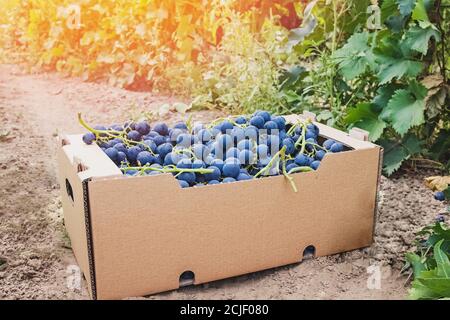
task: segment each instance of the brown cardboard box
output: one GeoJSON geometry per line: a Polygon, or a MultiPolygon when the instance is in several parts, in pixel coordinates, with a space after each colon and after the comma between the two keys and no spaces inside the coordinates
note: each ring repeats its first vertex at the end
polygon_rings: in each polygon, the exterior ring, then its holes
{"type": "Polygon", "coordinates": [[[372,244],[382,149],[374,144],[356,139],[341,131],[316,123],[322,136],[339,141],[353,150],[326,156],[317,171],[292,175],[299,191],[294,193],[284,175],[233,183],[182,189],[171,174],[126,178],[97,145],[86,146],[79,135],[65,136],[58,151],[59,172],[65,223],[77,261],[87,280],[91,296],[95,299],[111,299],[145,295],[180,288],[180,275],[191,270],[195,276],[193,283],[198,284],[302,261],[304,249],[314,245],[316,256],[323,256],[367,246],[372,244]]]}

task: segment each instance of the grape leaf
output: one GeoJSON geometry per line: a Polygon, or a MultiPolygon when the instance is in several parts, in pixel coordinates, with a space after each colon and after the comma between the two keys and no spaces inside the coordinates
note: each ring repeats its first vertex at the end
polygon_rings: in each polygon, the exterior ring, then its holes
{"type": "MultiPolygon", "coordinates": [[[[406,89],[399,89],[394,94],[388,104],[383,110],[381,116],[382,119],[389,119],[396,132],[403,136],[411,127],[422,124],[424,120],[425,101],[416,97],[412,92],[406,89]]],[[[422,88],[426,91],[426,88],[422,88]]]]}
{"type": "Polygon", "coordinates": [[[411,266],[413,270],[414,276],[417,277],[420,275],[420,272],[426,270],[426,267],[422,261],[421,257],[414,253],[410,252],[405,254],[405,257],[407,261],[411,266]]]}
{"type": "Polygon", "coordinates": [[[403,16],[407,16],[410,15],[415,7],[416,3],[416,0],[397,0],[398,6],[398,8],[400,12],[403,16]]]}
{"type": "Polygon", "coordinates": [[[371,141],[375,141],[379,139],[383,133],[384,129],[386,128],[386,124],[383,120],[379,119],[378,114],[373,110],[373,106],[369,103],[359,103],[356,107],[349,110],[345,119],[343,120],[347,123],[357,127],[365,130],[369,132],[369,138],[371,141]]]}
{"type": "Polygon", "coordinates": [[[412,13],[412,19],[418,21],[429,21],[429,20],[426,7],[425,6],[424,0],[418,0],[414,9],[412,13]]]}
{"type": "Polygon", "coordinates": [[[399,79],[405,76],[408,77],[416,77],[421,71],[423,67],[423,63],[417,61],[401,59],[391,57],[387,56],[378,55],[377,60],[380,64],[380,70],[377,76],[381,85],[389,82],[395,78],[399,79]]]}
{"type": "Polygon", "coordinates": [[[404,44],[411,49],[421,53],[424,55],[427,54],[429,47],[429,42],[432,37],[438,42],[440,41],[440,34],[438,30],[436,30],[434,26],[430,25],[429,27],[423,28],[416,26],[411,27],[406,33],[405,36],[404,44]]]}
{"type": "Polygon", "coordinates": [[[368,32],[363,32],[359,33],[356,33],[352,35],[344,46],[336,51],[333,56],[339,65],[339,71],[347,80],[351,80],[365,72],[368,66],[374,66],[374,57],[371,48],[368,44],[370,36],[368,32]]]}
{"type": "Polygon", "coordinates": [[[372,102],[372,103],[375,107],[376,111],[380,111],[384,108],[385,108],[392,96],[395,92],[396,90],[401,88],[401,87],[395,84],[391,84],[389,85],[385,85],[378,88],[376,93],[377,93],[372,102]]]}
{"type": "Polygon", "coordinates": [[[399,143],[394,141],[386,140],[380,140],[379,143],[384,149],[383,162],[383,172],[389,176],[399,169],[403,161],[407,160],[410,156],[405,148],[399,143]]]}

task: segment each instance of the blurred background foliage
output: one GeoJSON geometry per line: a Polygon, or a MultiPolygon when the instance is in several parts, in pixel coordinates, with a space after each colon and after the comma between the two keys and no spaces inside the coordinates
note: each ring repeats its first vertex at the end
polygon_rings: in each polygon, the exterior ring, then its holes
{"type": "Polygon", "coordinates": [[[317,113],[319,121],[341,129],[357,126],[369,131],[371,140],[383,145],[385,151],[384,172],[391,175],[403,164],[450,168],[449,52],[446,34],[450,29],[449,0],[314,0],[245,1],[241,0],[116,0],[46,0],[0,0],[0,58],[2,62],[23,64],[30,72],[49,70],[81,78],[86,81],[106,81],[110,84],[128,89],[174,94],[191,101],[193,109],[220,109],[230,113],[249,113],[259,109],[285,114],[309,110],[317,113]]]}

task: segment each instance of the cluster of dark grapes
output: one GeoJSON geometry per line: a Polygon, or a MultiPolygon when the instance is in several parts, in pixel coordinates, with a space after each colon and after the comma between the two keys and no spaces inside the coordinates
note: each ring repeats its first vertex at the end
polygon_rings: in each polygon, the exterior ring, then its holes
{"type": "Polygon", "coordinates": [[[169,172],[175,175],[182,187],[218,184],[253,179],[263,176],[283,174],[287,176],[293,173],[317,170],[324,156],[330,152],[337,153],[344,150],[344,145],[333,140],[319,138],[319,128],[311,122],[300,122],[288,125],[284,117],[273,115],[266,111],[258,111],[251,115],[217,119],[208,125],[198,124],[191,126],[183,122],[177,123],[171,128],[164,123],[158,123],[152,126],[146,121],[130,122],[120,125],[90,127],[79,117],[81,124],[90,131],[83,136],[83,141],[87,144],[97,143],[110,159],[116,163],[126,175],[154,175],[169,172]]]}

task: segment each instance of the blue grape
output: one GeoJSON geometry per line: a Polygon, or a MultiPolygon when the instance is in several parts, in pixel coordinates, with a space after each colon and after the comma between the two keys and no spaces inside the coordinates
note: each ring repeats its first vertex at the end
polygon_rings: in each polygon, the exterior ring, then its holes
{"type": "Polygon", "coordinates": [[[245,138],[251,140],[249,141],[254,141],[258,142],[259,135],[259,131],[257,127],[253,126],[249,126],[245,128],[245,138]]]}
{"type": "Polygon", "coordinates": [[[188,129],[188,128],[186,124],[186,123],[183,122],[179,122],[177,123],[172,127],[175,129],[189,130],[188,129]]]}
{"type": "Polygon", "coordinates": [[[233,147],[229,149],[228,149],[226,153],[226,158],[235,157],[233,158],[238,158],[239,154],[239,150],[237,148],[233,147]]]}
{"type": "Polygon", "coordinates": [[[310,164],[310,166],[311,168],[315,170],[317,170],[321,162],[318,160],[314,161],[310,164]]]}
{"type": "Polygon", "coordinates": [[[270,121],[271,119],[271,114],[269,112],[265,111],[259,111],[254,115],[259,116],[261,116],[263,118],[264,122],[270,121]]]}
{"type": "Polygon", "coordinates": [[[275,116],[277,117],[273,117],[272,121],[274,121],[277,125],[279,130],[281,131],[286,129],[286,122],[285,118],[280,116],[275,116]]]}
{"type": "Polygon", "coordinates": [[[439,201],[444,201],[445,199],[445,193],[441,191],[439,191],[434,194],[434,198],[439,201]]]}
{"type": "Polygon", "coordinates": [[[229,162],[225,162],[224,166],[223,167],[223,175],[226,177],[231,177],[235,178],[239,175],[240,171],[240,165],[235,163],[229,162]]]}
{"type": "Polygon", "coordinates": [[[106,156],[107,155],[112,161],[116,162],[117,161],[118,153],[117,149],[116,149],[112,147],[105,149],[106,156]]]}
{"type": "Polygon", "coordinates": [[[167,136],[168,134],[168,126],[164,123],[158,123],[154,126],[153,130],[162,136],[167,136]]]}
{"type": "Polygon", "coordinates": [[[208,182],[208,185],[214,185],[219,184],[221,183],[217,180],[212,180],[208,182]]]}
{"type": "Polygon", "coordinates": [[[122,139],[116,138],[115,138],[111,140],[110,139],[109,144],[110,146],[114,146],[119,143],[123,143],[122,139]]]}
{"type": "Polygon", "coordinates": [[[305,139],[311,139],[309,138],[316,139],[317,137],[317,136],[315,132],[315,131],[310,130],[306,130],[305,137],[305,139]]]}
{"type": "Polygon", "coordinates": [[[253,163],[254,159],[254,157],[253,152],[250,151],[246,149],[245,149],[241,151],[240,150],[239,156],[239,160],[241,164],[243,164],[248,165],[253,163]]]}
{"type": "Polygon", "coordinates": [[[214,171],[210,173],[206,173],[205,176],[204,174],[206,181],[219,180],[221,176],[221,172],[218,167],[212,166],[210,166],[206,169],[211,169],[214,171]]]}
{"type": "Polygon", "coordinates": [[[122,152],[123,151],[118,151],[117,159],[117,163],[120,164],[123,162],[127,162],[127,158],[126,153],[122,152]]]}
{"type": "Polygon", "coordinates": [[[231,147],[232,147],[233,143],[233,140],[231,136],[227,134],[222,134],[224,135],[219,136],[217,140],[217,146],[224,152],[231,147]]]}
{"type": "Polygon", "coordinates": [[[263,129],[264,128],[265,120],[262,116],[255,116],[250,119],[250,123],[253,127],[254,126],[259,129],[263,129]]]}
{"type": "Polygon", "coordinates": [[[220,159],[216,159],[212,160],[210,164],[213,166],[217,167],[220,171],[221,172],[223,171],[224,161],[220,159]]]}
{"type": "Polygon", "coordinates": [[[234,127],[231,131],[231,135],[235,144],[239,143],[239,142],[245,138],[245,130],[241,128],[237,127],[234,127]]]}
{"type": "Polygon", "coordinates": [[[177,129],[173,129],[169,135],[170,136],[170,140],[174,142],[176,142],[179,136],[185,133],[187,131],[181,130],[183,129],[179,129],[175,128],[177,129]]]}
{"type": "Polygon", "coordinates": [[[260,159],[264,159],[268,157],[269,153],[269,149],[267,145],[265,144],[261,144],[257,146],[257,154],[260,159]]]}
{"type": "Polygon", "coordinates": [[[331,146],[337,141],[330,139],[328,139],[324,141],[323,146],[325,149],[330,150],[331,146]]]}
{"type": "Polygon", "coordinates": [[[245,149],[250,150],[252,148],[252,144],[250,140],[244,139],[246,140],[242,140],[238,142],[237,147],[238,150],[243,150],[245,149]]]}
{"type": "Polygon", "coordinates": [[[318,150],[315,155],[315,158],[320,161],[323,159],[326,154],[326,151],[322,150],[318,150]]]}
{"type": "Polygon", "coordinates": [[[172,151],[173,147],[170,143],[166,143],[159,145],[157,149],[158,154],[163,158],[165,158],[166,155],[172,151]]]}
{"type": "Polygon", "coordinates": [[[190,186],[190,185],[187,181],[183,180],[178,180],[179,184],[182,188],[186,188],[190,186]]]}
{"type": "Polygon", "coordinates": [[[310,162],[310,158],[307,156],[303,154],[298,154],[295,158],[295,163],[299,166],[309,166],[310,162]]]}
{"type": "Polygon", "coordinates": [[[250,180],[253,178],[248,174],[244,173],[240,173],[237,178],[237,181],[250,180]]]}
{"type": "Polygon", "coordinates": [[[118,151],[122,152],[126,154],[127,152],[127,147],[122,143],[118,143],[114,145],[114,148],[118,151]]]}
{"type": "Polygon", "coordinates": [[[137,155],[142,151],[139,147],[135,146],[131,147],[130,147],[127,152],[127,157],[129,161],[133,163],[136,162],[137,159],[137,155]]]}
{"type": "Polygon", "coordinates": [[[126,175],[133,176],[137,174],[139,172],[136,170],[127,170],[123,173],[126,175]]]}
{"type": "Polygon", "coordinates": [[[96,135],[94,133],[90,132],[89,132],[85,134],[84,134],[82,138],[83,142],[88,145],[91,145],[96,139],[96,135]]]}
{"type": "Polygon", "coordinates": [[[288,154],[289,155],[294,153],[295,151],[295,147],[294,143],[291,138],[285,138],[282,143],[283,144],[281,145],[286,147],[286,154],[288,154]]]}
{"type": "Polygon", "coordinates": [[[343,151],[344,148],[342,144],[338,142],[335,143],[330,147],[330,151],[334,153],[338,153],[343,151]]]}
{"type": "Polygon", "coordinates": [[[286,166],[286,171],[289,172],[293,169],[296,168],[300,167],[295,163],[291,163],[287,165],[286,166]]]}
{"type": "Polygon", "coordinates": [[[197,159],[192,162],[192,168],[195,169],[200,169],[205,167],[205,163],[201,160],[197,159]]]}
{"type": "Polygon", "coordinates": [[[142,135],[147,135],[150,131],[150,126],[146,121],[142,121],[135,124],[135,130],[139,132],[142,135]]]}
{"type": "Polygon", "coordinates": [[[319,134],[319,128],[314,124],[311,123],[307,125],[307,129],[314,132],[317,137],[319,134]]]}
{"type": "Polygon", "coordinates": [[[276,122],[272,121],[267,121],[264,125],[264,129],[266,129],[268,134],[270,134],[274,132],[276,131],[274,130],[278,130],[278,126],[276,122]]]}
{"type": "Polygon", "coordinates": [[[177,168],[182,169],[192,169],[192,162],[191,160],[187,158],[184,158],[177,162],[177,168]]]}
{"type": "Polygon", "coordinates": [[[193,185],[194,184],[196,180],[196,176],[195,173],[191,172],[181,172],[177,177],[178,180],[182,180],[186,181],[189,185],[193,185]]]}
{"type": "Polygon", "coordinates": [[[130,140],[135,141],[141,141],[142,139],[142,135],[137,131],[133,130],[131,131],[127,134],[127,138],[130,140]]]}
{"type": "Polygon", "coordinates": [[[149,149],[154,153],[158,152],[157,151],[157,147],[156,143],[152,140],[145,140],[144,143],[144,145],[148,147],[148,149],[149,149]]]}
{"type": "Polygon", "coordinates": [[[223,179],[223,183],[227,183],[236,182],[236,181],[237,180],[232,177],[227,177],[223,179]]]}
{"type": "Polygon", "coordinates": [[[177,145],[187,148],[191,146],[192,141],[192,137],[190,134],[184,133],[178,136],[176,141],[177,145]]]}
{"type": "Polygon", "coordinates": [[[201,160],[205,159],[208,153],[208,147],[202,144],[198,143],[192,146],[192,150],[196,158],[201,160]]]}
{"type": "Polygon", "coordinates": [[[246,118],[242,116],[240,116],[239,118],[238,116],[235,120],[235,123],[241,125],[246,124],[247,122],[246,118]]]}
{"type": "Polygon", "coordinates": [[[223,134],[228,133],[232,130],[234,126],[233,125],[230,121],[224,120],[226,121],[223,121],[220,125],[220,129],[223,134]]]}
{"type": "Polygon", "coordinates": [[[110,128],[115,131],[119,131],[119,132],[124,130],[123,126],[122,126],[118,124],[112,124],[110,128]]]}
{"type": "Polygon", "coordinates": [[[141,151],[137,156],[136,161],[137,159],[138,164],[139,164],[142,166],[149,164],[151,164],[155,162],[155,158],[150,152],[146,151],[141,151]]]}
{"type": "Polygon", "coordinates": [[[212,139],[212,135],[210,131],[207,129],[202,129],[198,131],[197,136],[198,137],[200,142],[203,143],[210,141],[212,139]]]}

